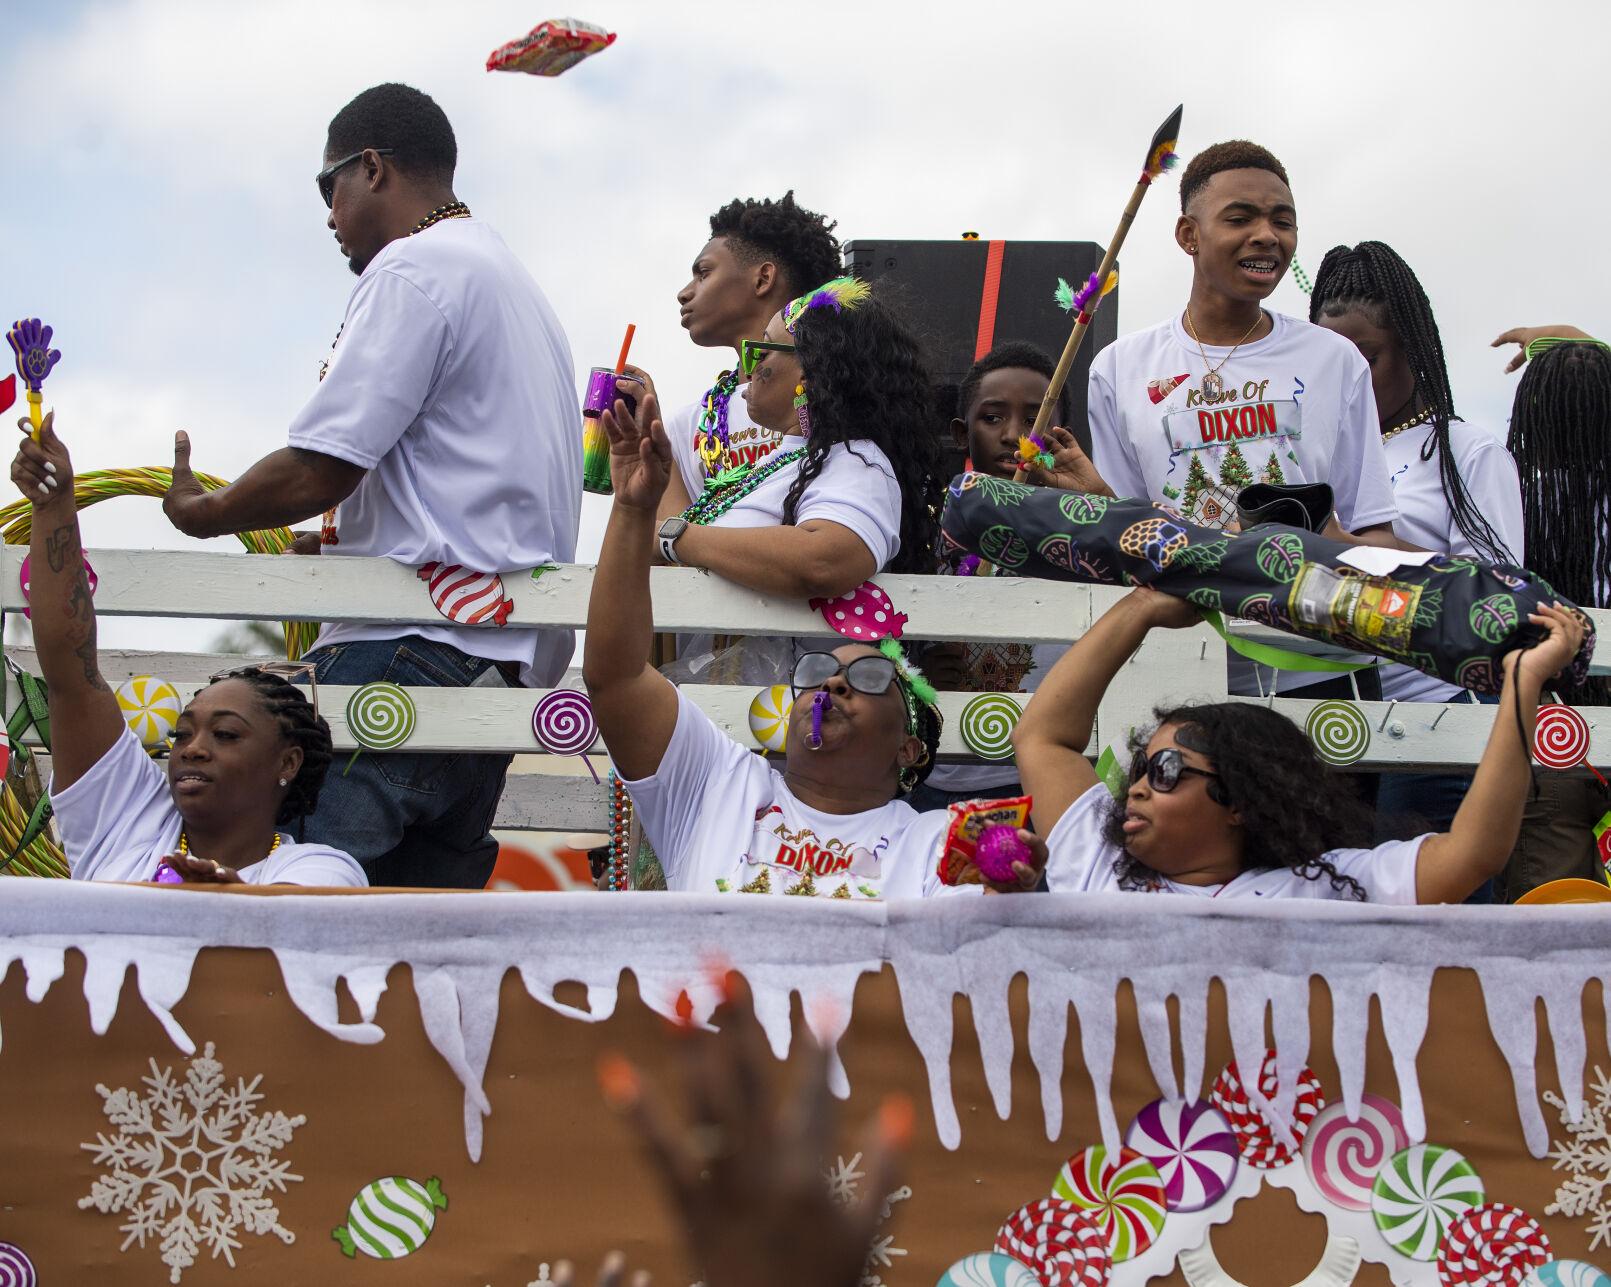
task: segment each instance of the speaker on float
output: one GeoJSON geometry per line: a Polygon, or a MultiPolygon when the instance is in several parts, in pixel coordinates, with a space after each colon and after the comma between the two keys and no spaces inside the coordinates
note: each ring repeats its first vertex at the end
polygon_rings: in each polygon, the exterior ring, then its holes
{"type": "MultiPolygon", "coordinates": [[[[844,245],[845,266],[857,277],[874,285],[917,333],[923,345],[925,360],[936,382],[939,410],[946,425],[954,414],[956,391],[969,367],[997,343],[1014,340],[1032,342],[1057,360],[1068,337],[1074,319],[1056,304],[1054,294],[1059,277],[1078,288],[1099,267],[1104,248],[1092,242],[994,241],[966,237],[956,241],[857,239],[844,245]]],[[[1088,369],[1094,353],[1116,337],[1119,294],[1122,286],[1102,302],[1068,379],[1072,430],[1085,449],[1090,445],[1086,414],[1088,369]]]]}

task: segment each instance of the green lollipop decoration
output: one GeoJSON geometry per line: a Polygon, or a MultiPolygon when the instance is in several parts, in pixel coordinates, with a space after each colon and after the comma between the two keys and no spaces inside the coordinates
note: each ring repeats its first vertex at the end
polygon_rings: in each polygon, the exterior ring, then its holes
{"type": "Polygon", "coordinates": [[[393,750],[403,745],[413,733],[416,721],[416,708],[407,691],[398,685],[387,682],[373,682],[355,690],[348,702],[345,714],[349,730],[362,748],[379,751],[393,750]]]}

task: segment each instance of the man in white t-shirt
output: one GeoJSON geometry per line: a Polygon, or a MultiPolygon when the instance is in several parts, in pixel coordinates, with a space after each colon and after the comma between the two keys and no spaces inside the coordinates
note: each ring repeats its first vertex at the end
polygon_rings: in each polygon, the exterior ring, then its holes
{"type": "MultiPolygon", "coordinates": [[[[163,504],[176,528],[201,537],[290,524],[326,511],[323,556],[383,556],[415,568],[434,562],[484,573],[507,573],[574,558],[580,507],[579,408],[567,338],[541,290],[497,234],[476,219],[451,190],[457,148],[449,121],[428,95],[390,83],[364,91],[332,119],[319,184],[341,250],[358,278],[324,379],[291,426],[288,447],[264,457],[230,487],[205,494],[189,470],[189,439],[177,436],[174,484],[163,504]]],[[[374,885],[483,886],[498,848],[489,831],[510,757],[365,753],[344,773],[332,774],[304,836],[349,852],[364,864],[374,885]]],[[[414,686],[552,685],[562,673],[574,643],[570,632],[454,624],[446,617],[439,625],[325,624],[309,657],[321,684],[357,685],[383,680],[414,686]]]]}
{"type": "MultiPolygon", "coordinates": [[[[1242,140],[1215,144],[1193,158],[1183,174],[1175,239],[1194,264],[1191,293],[1184,312],[1148,329],[1122,337],[1097,354],[1090,369],[1088,403],[1094,465],[1118,496],[1144,497],[1177,508],[1193,521],[1222,526],[1239,490],[1254,483],[1328,483],[1335,494],[1336,514],[1328,534],[1358,543],[1398,546],[1392,527],[1396,512],[1385,464],[1368,366],[1351,343],[1315,325],[1261,309],[1296,253],[1297,216],[1285,169],[1266,149],[1242,140]]],[[[1281,672],[1281,690],[1314,683],[1325,676],[1281,672]]],[[[1232,679],[1252,681],[1251,669],[1242,662],[1232,679]]]]}
{"type": "MultiPolygon", "coordinates": [[[[694,258],[690,281],[677,293],[681,324],[698,347],[733,351],[733,368],[719,373],[713,388],[667,414],[664,421],[678,470],[662,504],[662,519],[679,514],[703,491],[705,479],[732,467],[753,465],[777,451],[786,434],[753,422],[740,389],[746,380],[736,361],[744,340],[760,340],[769,321],[791,300],[840,275],[843,269],[833,221],[796,203],[792,190],[779,199],[736,198],[710,216],[710,237],[694,258]]],[[[655,392],[652,381],[638,368],[628,368],[655,392]]]]}

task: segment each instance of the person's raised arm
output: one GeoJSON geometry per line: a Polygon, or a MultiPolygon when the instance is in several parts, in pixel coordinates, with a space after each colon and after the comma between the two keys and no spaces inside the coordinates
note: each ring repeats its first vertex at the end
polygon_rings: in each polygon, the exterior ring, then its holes
{"type": "Polygon", "coordinates": [[[1101,700],[1113,678],[1154,627],[1178,628],[1193,625],[1200,619],[1189,603],[1148,588],[1137,588],[1106,611],[1058,661],[1029,702],[1012,736],[1024,793],[1034,796],[1032,818],[1038,835],[1047,836],[1072,803],[1099,780],[1085,754],[1101,700]]]}
{"type": "Polygon", "coordinates": [[[1507,330],[1493,340],[1490,346],[1495,348],[1512,343],[1520,346],[1505,368],[1505,374],[1513,373],[1524,365],[1528,358],[1527,346],[1536,340],[1546,338],[1585,340],[1594,338],[1577,327],[1566,324],[1557,324],[1533,327],[1518,327],[1507,330]]]}
{"type": "MultiPolygon", "coordinates": [[[[37,444],[24,434],[12,467],[12,477],[22,494],[34,504],[29,567],[29,600],[34,641],[51,711],[53,786],[60,790],[73,784],[101,758],[123,732],[124,723],[118,704],[98,669],[95,614],[84,563],[76,509],[73,470],[68,452],[55,433],[52,413],[45,417],[37,444]]],[[[28,430],[26,418],[18,426],[28,430]]]]}
{"type": "Polygon", "coordinates": [[[600,418],[609,440],[614,499],[590,596],[582,673],[604,741],[621,775],[631,781],[652,776],[658,769],[676,726],[679,705],[674,687],[651,666],[653,619],[649,573],[657,526],[656,509],[675,466],[653,395],[642,400],[634,417],[620,400],[600,418]]]}
{"type": "Polygon", "coordinates": [[[1505,678],[1486,748],[1469,788],[1453,820],[1450,831],[1428,837],[1420,848],[1416,873],[1417,903],[1460,902],[1502,869],[1514,847],[1520,829],[1529,782],[1529,748],[1533,739],[1540,690],[1577,656],[1584,634],[1578,619],[1557,603],[1529,616],[1531,624],[1548,629],[1547,638],[1532,648],[1509,652],[1503,659],[1505,678]]]}

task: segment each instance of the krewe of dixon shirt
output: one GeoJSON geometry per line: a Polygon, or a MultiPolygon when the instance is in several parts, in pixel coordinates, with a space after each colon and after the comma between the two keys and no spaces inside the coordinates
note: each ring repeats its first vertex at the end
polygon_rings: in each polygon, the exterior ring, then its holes
{"type": "Polygon", "coordinates": [[[946,810],[919,812],[900,800],[857,814],[829,814],[813,809],[794,797],[780,772],[723,733],[680,692],[677,725],[657,773],[626,784],[646,835],[661,862],[669,888],[675,891],[801,893],[855,900],[927,897],[942,894],[982,892],[979,886],[945,886],[938,880],[937,863],[948,819],[946,810]]]}

